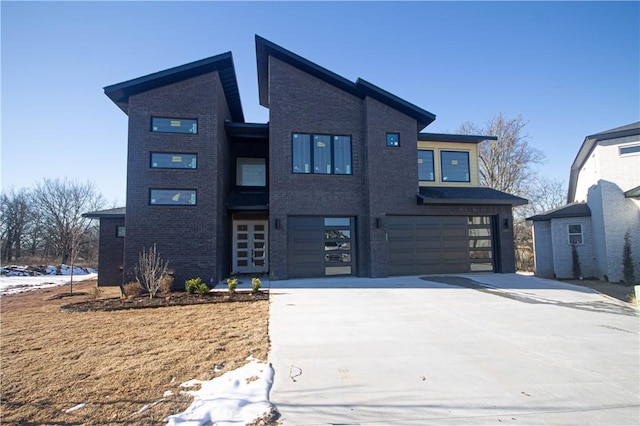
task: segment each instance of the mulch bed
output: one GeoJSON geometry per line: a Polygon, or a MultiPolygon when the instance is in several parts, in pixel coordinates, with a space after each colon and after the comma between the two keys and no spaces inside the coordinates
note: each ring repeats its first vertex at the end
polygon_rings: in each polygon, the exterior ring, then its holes
{"type": "Polygon", "coordinates": [[[159,295],[152,299],[147,296],[131,297],[125,299],[119,298],[113,298],[99,299],[67,304],[60,307],[63,312],[115,311],[120,310],[153,308],[220,303],[251,302],[270,299],[268,290],[262,290],[257,293],[238,291],[231,297],[228,292],[222,292],[214,291],[205,295],[191,294],[184,292],[178,292],[167,295],[159,295]]]}

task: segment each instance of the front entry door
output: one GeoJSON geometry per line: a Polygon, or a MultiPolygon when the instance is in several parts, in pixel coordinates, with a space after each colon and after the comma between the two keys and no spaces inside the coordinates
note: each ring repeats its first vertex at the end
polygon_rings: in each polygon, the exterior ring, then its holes
{"type": "Polygon", "coordinates": [[[268,220],[235,220],[233,223],[233,273],[245,274],[264,273],[268,272],[268,256],[267,252],[268,242],[268,220]]]}

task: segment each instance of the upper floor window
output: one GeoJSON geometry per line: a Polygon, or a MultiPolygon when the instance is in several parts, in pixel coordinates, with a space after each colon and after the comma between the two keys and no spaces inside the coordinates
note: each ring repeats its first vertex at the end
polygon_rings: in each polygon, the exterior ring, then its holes
{"type": "Polygon", "coordinates": [[[640,153],[640,145],[631,145],[629,146],[624,146],[619,148],[619,151],[620,155],[630,154],[635,153],[640,153]]]}
{"type": "Polygon", "coordinates": [[[238,157],[236,160],[236,186],[253,187],[266,187],[266,158],[250,158],[238,157]]]}
{"type": "Polygon", "coordinates": [[[197,154],[183,153],[171,153],[151,152],[150,166],[151,168],[180,169],[197,169],[197,154]]]}
{"type": "Polygon", "coordinates": [[[150,189],[149,205],[186,205],[190,206],[195,205],[197,201],[196,196],[196,189],[150,189]]]}
{"type": "Polygon", "coordinates": [[[434,154],[433,150],[424,150],[420,149],[422,150],[418,150],[418,163],[419,181],[435,181],[434,162],[434,154]]]}
{"type": "Polygon", "coordinates": [[[329,135],[319,135],[295,133],[292,136],[292,169],[293,173],[311,174],[352,174],[351,153],[351,136],[329,135]]]}
{"type": "Polygon", "coordinates": [[[398,133],[387,133],[386,136],[386,146],[389,147],[398,147],[399,145],[400,134],[398,133]]]}
{"type": "Polygon", "coordinates": [[[126,233],[125,230],[126,232],[125,226],[116,226],[116,237],[119,238],[124,238],[126,233]]]}
{"type": "Polygon", "coordinates": [[[169,133],[192,134],[197,134],[197,120],[195,119],[174,118],[152,117],[151,122],[151,131],[154,132],[169,133]]]}
{"type": "Polygon", "coordinates": [[[469,157],[469,153],[461,151],[441,151],[441,162],[442,182],[470,182],[469,157]]]}
{"type": "Polygon", "coordinates": [[[569,224],[568,227],[568,232],[569,244],[573,245],[574,244],[582,244],[583,242],[582,224],[569,224]]]}

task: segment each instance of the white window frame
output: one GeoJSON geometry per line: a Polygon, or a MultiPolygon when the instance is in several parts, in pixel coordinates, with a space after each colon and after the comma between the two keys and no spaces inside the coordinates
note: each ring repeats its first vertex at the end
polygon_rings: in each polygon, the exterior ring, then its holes
{"type": "Polygon", "coordinates": [[[568,238],[568,244],[571,245],[580,245],[584,244],[584,232],[583,225],[580,223],[574,223],[572,224],[568,224],[567,226],[568,238]],[[574,226],[580,226],[580,231],[579,233],[575,232],[571,232],[571,227],[574,226]],[[577,236],[579,235],[580,237],[580,241],[575,243],[571,241],[571,237],[573,236],[577,236]]]}

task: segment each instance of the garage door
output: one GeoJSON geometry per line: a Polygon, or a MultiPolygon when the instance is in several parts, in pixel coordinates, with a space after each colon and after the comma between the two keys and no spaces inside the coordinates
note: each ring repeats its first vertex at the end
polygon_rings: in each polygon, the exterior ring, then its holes
{"type": "Polygon", "coordinates": [[[405,275],[462,273],[481,270],[493,271],[493,249],[491,217],[443,216],[388,216],[389,258],[389,275],[405,275]]]}
{"type": "Polygon", "coordinates": [[[355,275],[356,271],[355,252],[355,217],[297,217],[293,216],[288,218],[288,278],[306,278],[336,275],[355,275]]]}

